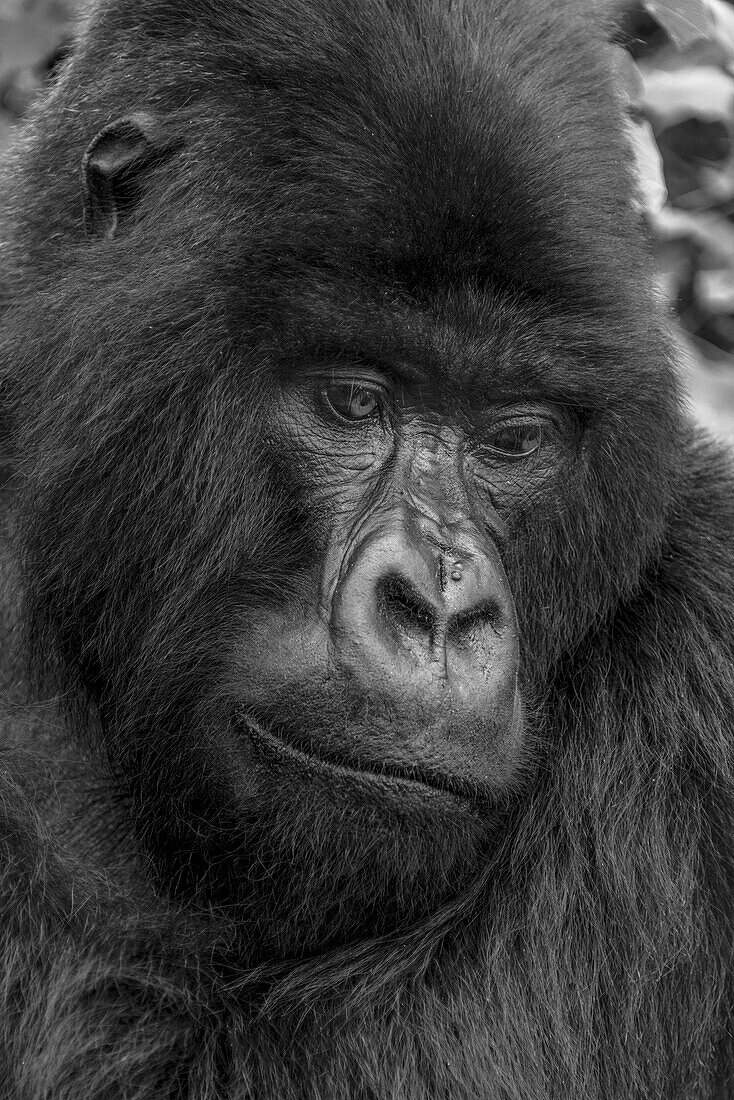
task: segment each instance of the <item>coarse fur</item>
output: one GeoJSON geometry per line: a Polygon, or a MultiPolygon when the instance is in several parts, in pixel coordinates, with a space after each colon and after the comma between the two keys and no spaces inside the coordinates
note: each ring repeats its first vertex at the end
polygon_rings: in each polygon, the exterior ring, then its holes
{"type": "Polygon", "coordinates": [[[194,1100],[725,1100],[734,1094],[733,989],[734,474],[727,456],[688,426],[677,394],[671,346],[634,207],[621,99],[614,90],[609,29],[578,0],[275,0],[233,3],[107,0],[94,6],[70,59],[12,155],[4,183],[0,364],[11,473],[4,495],[5,565],[0,1012],[0,1096],[4,1100],[190,1098],[194,1100]],[[578,414],[585,440],[568,483],[522,516],[509,535],[505,564],[518,612],[535,765],[508,792],[479,863],[473,831],[408,820],[391,831],[374,807],[293,795],[287,782],[240,819],[230,790],[231,732],[221,717],[247,616],[290,591],[318,543],[292,457],[272,452],[261,428],[273,363],[289,364],[338,333],[341,347],[366,341],[436,365],[449,395],[471,384],[549,395],[578,414]],[[95,133],[131,110],[152,113],[167,153],[151,165],[123,233],[107,242],[84,236],[78,171],[95,133]]]}

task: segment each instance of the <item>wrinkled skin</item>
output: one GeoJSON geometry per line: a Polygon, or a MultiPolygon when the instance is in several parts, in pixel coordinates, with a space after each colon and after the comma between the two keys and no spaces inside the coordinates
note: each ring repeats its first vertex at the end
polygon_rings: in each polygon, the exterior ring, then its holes
{"type": "Polygon", "coordinates": [[[94,6],[56,83],[11,157],[3,182],[0,353],[3,446],[3,669],[0,882],[0,1100],[177,1097],[208,1100],[727,1100],[734,1089],[731,1035],[733,926],[734,486],[729,458],[690,427],[678,395],[668,323],[653,292],[609,25],[583,0],[296,0],[292,3],[116,0],[94,6]]]}

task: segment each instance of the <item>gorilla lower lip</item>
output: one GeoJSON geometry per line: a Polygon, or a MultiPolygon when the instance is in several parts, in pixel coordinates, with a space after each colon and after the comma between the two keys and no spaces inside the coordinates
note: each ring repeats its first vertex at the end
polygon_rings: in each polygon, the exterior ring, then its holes
{"type": "Polygon", "coordinates": [[[378,772],[354,763],[330,760],[297,747],[272,730],[266,728],[250,716],[245,714],[242,719],[248,734],[260,755],[316,776],[320,774],[328,777],[332,787],[335,777],[345,784],[358,785],[364,789],[393,798],[397,795],[410,798],[449,800],[455,804],[460,803],[465,810],[467,804],[480,801],[477,792],[469,790],[458,782],[437,776],[430,777],[409,775],[394,768],[378,772]]]}

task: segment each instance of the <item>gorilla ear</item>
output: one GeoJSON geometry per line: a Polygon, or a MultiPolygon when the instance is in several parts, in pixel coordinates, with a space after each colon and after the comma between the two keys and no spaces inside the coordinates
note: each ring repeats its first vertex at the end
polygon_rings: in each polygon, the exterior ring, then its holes
{"type": "Polygon", "coordinates": [[[133,213],[140,199],[146,174],[172,152],[171,146],[161,141],[160,129],[155,118],[144,113],[136,113],[118,119],[101,130],[89,145],[82,162],[82,179],[84,198],[84,218],[86,233],[92,238],[110,239],[116,235],[129,214],[133,213]]]}

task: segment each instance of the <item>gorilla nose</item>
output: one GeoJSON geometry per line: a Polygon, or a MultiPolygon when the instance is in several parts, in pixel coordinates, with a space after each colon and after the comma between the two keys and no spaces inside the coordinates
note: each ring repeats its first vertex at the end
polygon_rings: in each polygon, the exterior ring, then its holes
{"type": "Polygon", "coordinates": [[[407,562],[404,558],[400,571],[388,572],[378,577],[374,586],[374,626],[378,634],[389,634],[394,646],[410,651],[417,660],[426,659],[440,660],[449,647],[480,646],[482,630],[500,630],[503,618],[501,609],[475,562],[468,564],[461,559],[446,562],[440,558],[428,578],[424,561],[407,562]]]}
{"type": "Polygon", "coordinates": [[[359,548],[340,577],[332,602],[331,633],[338,660],[367,688],[376,688],[393,697],[430,707],[450,689],[455,703],[464,698],[471,709],[481,708],[500,685],[514,679],[517,666],[517,631],[513,604],[504,570],[494,545],[465,541],[460,549],[441,548],[427,541],[417,541],[401,531],[374,536],[359,548]]]}

